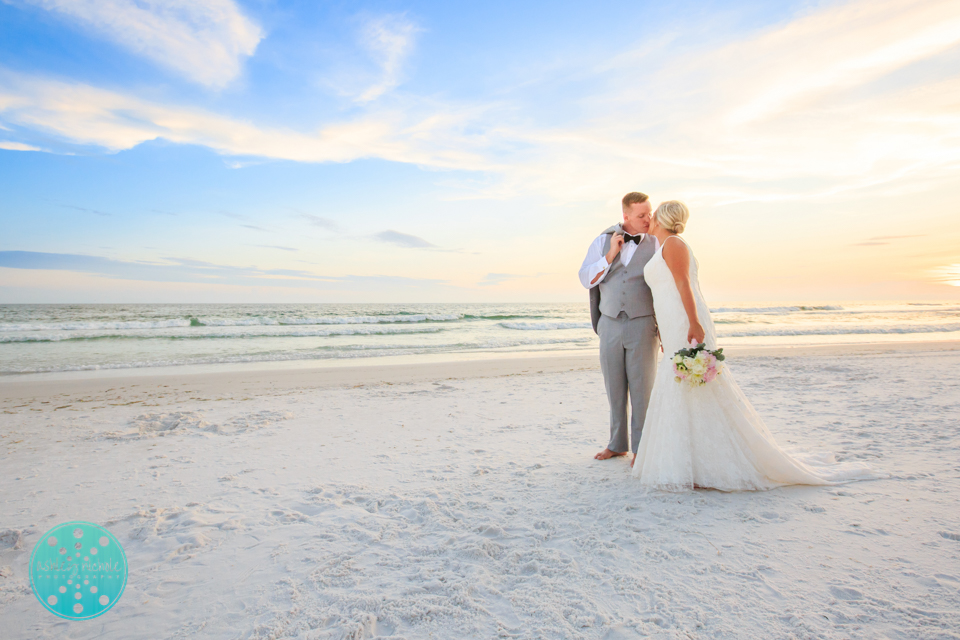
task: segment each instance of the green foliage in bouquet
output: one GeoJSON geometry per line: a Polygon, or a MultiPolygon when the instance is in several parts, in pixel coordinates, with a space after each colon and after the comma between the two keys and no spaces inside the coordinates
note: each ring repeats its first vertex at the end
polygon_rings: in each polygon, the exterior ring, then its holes
{"type": "Polygon", "coordinates": [[[706,349],[705,343],[700,343],[695,347],[678,350],[675,355],[681,356],[685,358],[696,358],[697,354],[702,351],[706,351],[713,354],[718,361],[724,361],[725,357],[723,354],[723,347],[714,351],[710,351],[706,349]]]}

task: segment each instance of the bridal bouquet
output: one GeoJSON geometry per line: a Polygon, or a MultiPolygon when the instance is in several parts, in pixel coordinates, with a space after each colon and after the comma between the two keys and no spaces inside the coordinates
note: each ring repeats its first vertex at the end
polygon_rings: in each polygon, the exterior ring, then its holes
{"type": "Polygon", "coordinates": [[[674,379],[678,383],[686,382],[692,386],[702,386],[714,380],[723,370],[722,362],[725,358],[722,348],[712,351],[706,349],[705,344],[701,343],[695,346],[677,351],[673,358],[674,379]]]}

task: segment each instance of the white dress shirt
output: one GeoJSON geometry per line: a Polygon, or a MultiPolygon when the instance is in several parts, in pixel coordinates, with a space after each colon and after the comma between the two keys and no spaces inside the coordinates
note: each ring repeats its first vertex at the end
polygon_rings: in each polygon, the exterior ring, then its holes
{"type": "MultiPolygon", "coordinates": [[[[579,277],[582,285],[588,289],[598,285],[605,277],[609,266],[603,249],[607,234],[600,234],[590,246],[579,272],[579,277]],[[603,274],[594,282],[598,274],[603,274]]],[[[617,258],[623,266],[627,266],[634,255],[638,245],[631,241],[623,244],[617,258]]],[[[659,243],[654,236],[655,247],[659,247],[659,243]]],[[[640,234],[641,242],[647,234],[640,234]]]]}

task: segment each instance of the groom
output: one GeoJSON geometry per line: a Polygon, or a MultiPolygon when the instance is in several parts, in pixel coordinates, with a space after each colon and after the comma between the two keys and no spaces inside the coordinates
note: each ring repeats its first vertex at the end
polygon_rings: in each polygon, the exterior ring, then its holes
{"type": "Polygon", "coordinates": [[[600,339],[600,361],[610,408],[610,440],[605,449],[594,456],[600,460],[628,454],[627,398],[628,392],[632,411],[629,438],[629,451],[636,454],[642,433],[643,423],[655,378],[659,341],[651,291],[644,280],[643,269],[658,247],[656,238],[646,233],[650,225],[652,208],[647,195],[632,191],[622,198],[623,222],[607,229],[591,244],[579,273],[582,285],[589,289],[593,327],[600,339]]]}

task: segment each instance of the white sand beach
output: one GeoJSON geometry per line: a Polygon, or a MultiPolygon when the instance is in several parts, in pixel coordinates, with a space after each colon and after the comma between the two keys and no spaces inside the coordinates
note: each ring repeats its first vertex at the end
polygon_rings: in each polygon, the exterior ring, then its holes
{"type": "Polygon", "coordinates": [[[595,354],[300,369],[156,372],[10,376],[0,380],[0,635],[5,639],[66,638],[745,638],[960,638],[960,343],[897,344],[730,350],[730,369],[783,446],[863,460],[891,477],[835,487],[789,487],[761,493],[647,493],[630,477],[627,459],[598,462],[591,457],[607,440],[607,403],[595,354]],[[88,520],[109,528],[125,547],[131,573],[123,598],[104,616],[85,622],[66,622],[43,610],[29,588],[28,560],[33,546],[48,528],[68,520],[88,520]]]}

